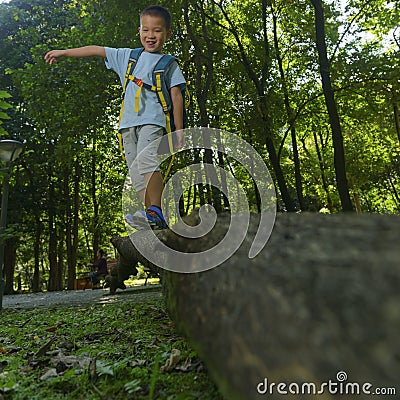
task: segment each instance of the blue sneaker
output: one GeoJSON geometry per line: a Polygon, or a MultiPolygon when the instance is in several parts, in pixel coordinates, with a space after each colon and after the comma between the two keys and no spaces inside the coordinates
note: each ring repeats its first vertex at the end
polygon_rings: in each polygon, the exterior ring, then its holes
{"type": "Polygon", "coordinates": [[[141,229],[147,225],[148,227],[146,212],[142,210],[137,210],[133,215],[131,214],[127,214],[124,218],[125,222],[135,229],[141,229]]]}
{"type": "Polygon", "coordinates": [[[168,226],[163,215],[161,210],[157,207],[153,206],[150,206],[146,211],[146,216],[148,221],[150,225],[153,229],[166,229],[169,227],[168,226]]]}
{"type": "Polygon", "coordinates": [[[128,213],[130,214],[125,215],[124,217],[124,221],[128,224],[132,226],[133,224],[134,223],[132,214],[128,213]]]}

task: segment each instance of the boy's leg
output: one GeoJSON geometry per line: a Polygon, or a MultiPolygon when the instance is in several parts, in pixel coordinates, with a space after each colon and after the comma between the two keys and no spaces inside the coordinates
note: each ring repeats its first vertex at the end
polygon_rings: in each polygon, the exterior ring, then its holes
{"type": "MultiPolygon", "coordinates": [[[[142,175],[140,175],[138,167],[137,154],[137,146],[138,138],[137,127],[132,127],[123,130],[122,134],[124,153],[132,185],[136,190],[143,204],[145,204],[145,183],[142,175]]],[[[123,217],[127,223],[133,227],[138,228],[138,224],[134,221],[137,217],[141,217],[145,222],[146,216],[144,211],[140,210],[133,214],[133,215],[129,213],[123,217]]]]}
{"type": "MultiPolygon", "coordinates": [[[[137,149],[138,140],[137,129],[135,126],[130,128],[124,129],[122,131],[122,136],[124,152],[125,157],[127,166],[129,171],[129,175],[131,179],[131,183],[136,187],[140,179],[139,177],[138,164],[136,160],[137,154],[138,154],[137,149]]],[[[144,184],[141,189],[142,195],[144,197],[144,184]]]]}
{"type": "Polygon", "coordinates": [[[161,209],[161,199],[163,188],[163,179],[162,175],[160,171],[157,171],[144,174],[144,180],[146,185],[145,196],[145,204],[147,208],[153,205],[161,209]]]}
{"type": "Polygon", "coordinates": [[[143,177],[145,185],[145,193],[144,197],[145,201],[147,218],[151,225],[160,228],[166,228],[167,226],[166,222],[161,210],[161,200],[163,189],[163,179],[160,170],[158,155],[159,140],[162,136],[164,132],[164,128],[154,125],[142,125],[138,130],[138,140],[137,149],[138,155],[137,159],[139,172],[143,177]]]}

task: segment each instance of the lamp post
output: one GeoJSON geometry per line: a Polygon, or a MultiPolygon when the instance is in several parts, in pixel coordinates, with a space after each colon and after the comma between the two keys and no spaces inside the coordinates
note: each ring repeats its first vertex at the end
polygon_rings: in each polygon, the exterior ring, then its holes
{"type": "Polygon", "coordinates": [[[22,151],[24,144],[18,141],[6,139],[8,140],[0,140],[0,159],[6,163],[6,168],[0,171],[4,173],[1,204],[0,225],[0,310],[2,309],[3,293],[5,284],[3,275],[4,253],[5,246],[4,233],[6,228],[7,220],[8,194],[9,192],[9,179],[12,169],[12,163],[18,158],[22,151]]]}

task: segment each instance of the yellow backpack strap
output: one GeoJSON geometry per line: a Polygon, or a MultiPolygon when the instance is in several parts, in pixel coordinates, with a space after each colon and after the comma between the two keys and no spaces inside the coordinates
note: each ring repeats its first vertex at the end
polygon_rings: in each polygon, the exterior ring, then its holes
{"type": "Polygon", "coordinates": [[[173,117],[171,113],[172,109],[172,103],[170,93],[170,89],[167,85],[165,76],[168,70],[173,63],[176,62],[176,58],[168,54],[164,54],[157,63],[154,68],[152,74],[153,86],[156,92],[158,100],[166,117],[166,121],[167,133],[168,133],[174,130],[173,123],[173,117]]]}
{"type": "Polygon", "coordinates": [[[120,132],[118,132],[117,136],[118,138],[119,148],[121,155],[122,158],[125,162],[125,157],[124,153],[123,144],[122,133],[120,132]]]}
{"type": "MultiPolygon", "coordinates": [[[[134,61],[130,60],[128,64],[127,70],[125,74],[124,84],[123,85],[122,98],[120,111],[119,116],[118,128],[120,129],[120,126],[124,109],[124,104],[125,96],[127,85],[129,82],[129,74],[131,70],[134,61]]],[[[118,136],[117,134],[119,145],[119,149],[123,160],[125,160],[123,145],[122,135],[119,129],[118,132],[118,136]]]]}
{"type": "Polygon", "coordinates": [[[164,175],[164,182],[166,181],[173,165],[174,159],[175,158],[173,140],[172,133],[173,129],[173,125],[171,115],[172,107],[172,103],[170,95],[170,88],[168,88],[165,79],[165,73],[169,66],[176,60],[174,56],[168,55],[163,55],[155,67],[153,71],[153,87],[155,90],[160,104],[165,115],[166,121],[166,132],[168,136],[168,145],[171,156],[170,162],[164,175]]]}
{"type": "Polygon", "coordinates": [[[165,183],[167,179],[173,165],[174,160],[175,156],[175,155],[176,154],[172,153],[170,162],[164,175],[163,182],[165,183]]]}
{"type": "Polygon", "coordinates": [[[128,64],[127,70],[125,74],[124,85],[123,83],[122,99],[120,111],[119,116],[119,125],[120,125],[124,109],[124,103],[127,85],[129,82],[129,76],[132,66],[134,62],[133,60],[130,60],[128,64]]]}
{"type": "Polygon", "coordinates": [[[159,71],[155,72],[156,82],[156,91],[161,105],[164,113],[166,114],[170,113],[169,112],[170,107],[168,105],[163,92],[162,82],[162,78],[161,73],[162,72],[159,71]]]}
{"type": "Polygon", "coordinates": [[[121,106],[119,116],[118,131],[119,129],[118,136],[118,140],[122,158],[125,159],[123,147],[122,135],[120,131],[120,126],[123,114],[124,108],[124,103],[127,86],[130,80],[134,80],[133,72],[136,66],[138,59],[143,51],[143,48],[136,48],[131,51],[130,57],[125,75],[123,86],[121,106]]]}
{"type": "Polygon", "coordinates": [[[163,93],[162,86],[161,75],[160,71],[155,73],[156,81],[156,92],[158,96],[160,103],[165,114],[166,120],[166,129],[168,137],[168,142],[169,150],[171,155],[171,159],[168,166],[163,178],[164,184],[167,179],[172,167],[175,158],[173,142],[171,125],[171,121],[170,110],[167,103],[163,93]]]}
{"type": "Polygon", "coordinates": [[[138,87],[138,88],[135,95],[135,110],[134,108],[135,113],[138,113],[139,111],[139,106],[140,96],[143,85],[143,81],[141,79],[133,78],[134,81],[138,87]]]}

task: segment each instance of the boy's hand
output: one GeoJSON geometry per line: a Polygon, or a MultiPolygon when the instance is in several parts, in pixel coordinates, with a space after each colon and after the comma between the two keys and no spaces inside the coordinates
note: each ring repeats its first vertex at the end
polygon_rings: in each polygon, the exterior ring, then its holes
{"type": "Polygon", "coordinates": [[[65,55],[65,50],[52,50],[47,53],[44,58],[46,60],[44,61],[50,64],[50,65],[57,62],[58,59],[64,57],[65,55]]]}
{"type": "Polygon", "coordinates": [[[176,146],[175,144],[176,149],[180,149],[184,147],[185,143],[184,130],[179,130],[175,132],[176,136],[176,146]]]}

